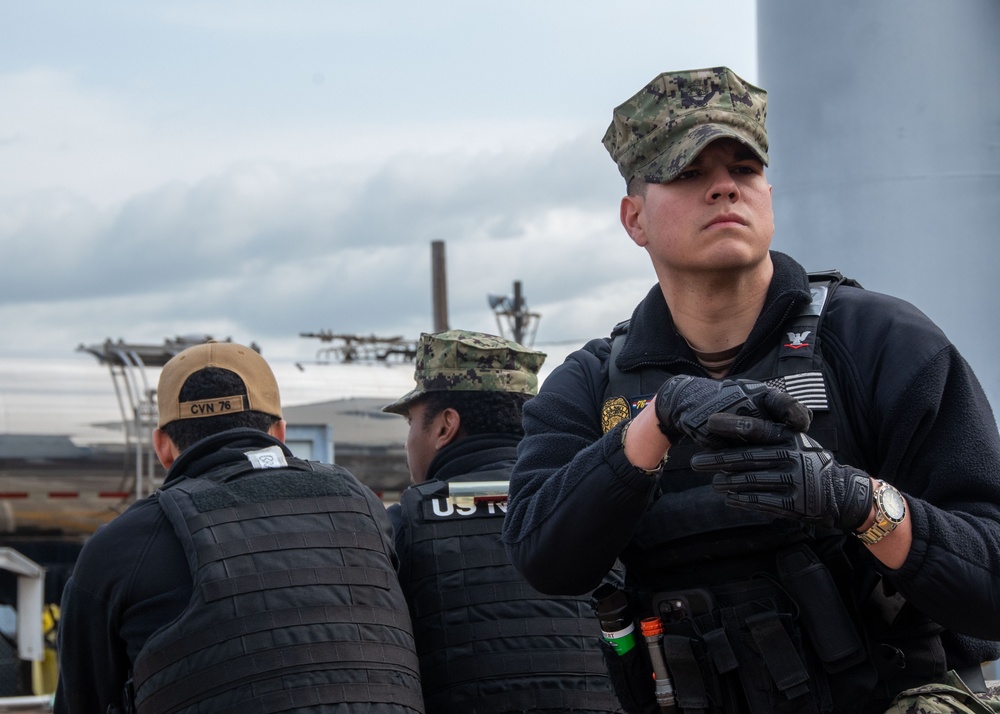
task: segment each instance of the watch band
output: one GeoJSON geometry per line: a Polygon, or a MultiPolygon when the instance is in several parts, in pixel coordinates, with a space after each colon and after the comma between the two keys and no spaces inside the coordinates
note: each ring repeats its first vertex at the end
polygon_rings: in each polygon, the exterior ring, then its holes
{"type": "Polygon", "coordinates": [[[860,533],[854,533],[864,544],[871,545],[877,543],[894,530],[905,517],[905,507],[903,508],[902,515],[897,518],[892,517],[886,512],[883,501],[886,493],[893,492],[897,497],[900,493],[891,485],[881,480],[878,480],[874,491],[875,521],[872,526],[860,533]]]}

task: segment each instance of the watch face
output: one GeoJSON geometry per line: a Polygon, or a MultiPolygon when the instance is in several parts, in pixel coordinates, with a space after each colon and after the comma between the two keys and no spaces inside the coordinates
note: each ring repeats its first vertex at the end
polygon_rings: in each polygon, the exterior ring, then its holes
{"type": "Polygon", "coordinates": [[[902,520],[905,515],[905,503],[900,493],[893,487],[887,486],[882,489],[880,500],[883,510],[885,514],[891,521],[898,522],[902,520]]]}

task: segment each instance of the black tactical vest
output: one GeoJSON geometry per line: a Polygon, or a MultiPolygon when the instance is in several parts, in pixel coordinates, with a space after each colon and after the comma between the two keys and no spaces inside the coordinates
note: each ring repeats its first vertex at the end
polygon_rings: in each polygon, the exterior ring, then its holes
{"type": "Polygon", "coordinates": [[[226,466],[193,479],[185,479],[158,492],[159,503],[183,545],[193,576],[193,597],[179,618],[150,638],[135,660],[133,672],[136,710],[141,714],[224,712],[423,712],[417,662],[405,600],[361,484],[342,468],[289,458],[282,468],[261,468],[261,460],[226,466]]]}
{"type": "Polygon", "coordinates": [[[561,597],[544,595],[530,588],[509,561],[499,537],[507,507],[508,469],[476,473],[477,482],[431,481],[406,489],[400,501],[405,522],[406,543],[399,545],[400,579],[410,603],[427,713],[472,712],[483,714],[506,712],[619,712],[599,648],[600,629],[586,597],[561,597]],[[466,495],[454,495],[462,487],[466,495]]]}
{"type": "MultiPolygon", "coordinates": [[[[662,616],[668,627],[663,646],[682,712],[751,712],[755,714],[860,711],[885,709],[894,691],[932,681],[944,671],[938,628],[913,612],[900,596],[885,592],[874,570],[856,570],[852,563],[861,546],[838,531],[825,531],[790,520],[727,506],[706,475],[690,471],[690,458],[699,448],[687,437],[671,447],[654,502],[639,524],[627,550],[621,555],[638,611],[662,616]]],[[[813,301],[784,324],[771,350],[761,360],[730,378],[753,379],[794,395],[814,412],[809,433],[844,463],[866,464],[841,400],[841,386],[824,366],[820,333],[824,308],[838,284],[857,284],[833,272],[809,275],[813,301]]],[[[621,419],[633,417],[673,373],[662,367],[645,367],[626,373],[614,365],[627,334],[627,322],[613,330],[608,383],[601,411],[606,431],[621,419]]]]}
{"type": "MultiPolygon", "coordinates": [[[[667,569],[675,579],[679,566],[722,558],[741,559],[744,555],[810,539],[815,533],[799,523],[726,506],[704,475],[691,473],[688,462],[698,448],[688,437],[673,446],[660,483],[661,493],[669,493],[671,498],[658,498],[652,507],[660,516],[644,518],[623,561],[648,575],[667,569]],[[663,547],[670,542],[678,547],[663,547]]],[[[769,353],[732,378],[753,379],[792,394],[813,411],[813,421],[808,433],[846,463],[857,463],[858,459],[844,456],[854,453],[852,431],[842,422],[838,387],[824,366],[818,334],[824,306],[835,288],[846,279],[835,272],[809,275],[813,301],[787,321],[769,353]]],[[[612,334],[612,351],[608,362],[609,378],[602,407],[606,432],[618,422],[610,414],[633,418],[672,373],[665,367],[648,367],[626,372],[617,369],[615,361],[627,337],[627,323],[618,324],[612,334]]],[[[704,572],[692,573],[693,580],[703,581],[704,572]]]]}

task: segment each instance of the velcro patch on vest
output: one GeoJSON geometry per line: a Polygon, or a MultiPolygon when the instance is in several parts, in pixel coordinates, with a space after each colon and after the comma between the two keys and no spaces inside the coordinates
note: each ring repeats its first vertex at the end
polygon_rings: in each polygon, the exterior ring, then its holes
{"type": "Polygon", "coordinates": [[[425,520],[466,519],[502,517],[506,514],[508,505],[506,500],[498,501],[491,500],[485,502],[479,501],[456,503],[454,499],[445,497],[427,499],[422,502],[422,512],[425,520]]]}
{"type": "Polygon", "coordinates": [[[829,410],[828,396],[822,371],[813,371],[770,379],[764,383],[768,386],[786,392],[804,405],[815,411],[820,410],[829,410]]]}
{"type": "Polygon", "coordinates": [[[196,491],[191,494],[192,501],[198,511],[203,512],[233,507],[243,504],[329,496],[348,496],[352,493],[343,480],[334,475],[308,472],[295,472],[281,475],[269,474],[252,474],[202,490],[196,491]]]}
{"type": "Polygon", "coordinates": [[[255,469],[283,468],[288,466],[283,450],[278,445],[273,445],[266,448],[258,450],[246,452],[245,456],[251,463],[255,469]]]}

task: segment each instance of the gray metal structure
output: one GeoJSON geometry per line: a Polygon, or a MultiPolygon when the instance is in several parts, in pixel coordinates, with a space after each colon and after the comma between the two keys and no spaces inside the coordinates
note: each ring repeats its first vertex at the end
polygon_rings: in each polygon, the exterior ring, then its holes
{"type": "MultiPolygon", "coordinates": [[[[1000,303],[1000,220],[1000,2],[996,0],[757,0],[758,84],[768,90],[769,180],[774,187],[775,249],[787,252],[811,269],[837,268],[869,288],[909,300],[935,320],[971,363],[997,412],[1000,408],[1000,322],[995,311],[1000,303]]],[[[998,662],[986,666],[987,678],[1000,679],[998,662]]]]}
{"type": "Polygon", "coordinates": [[[997,275],[1000,240],[1000,5],[997,0],[839,0],[758,0],[758,84],[769,92],[768,127],[776,227],[774,247],[799,259],[808,269],[838,268],[870,289],[907,299],[929,315],[945,332],[972,365],[997,412],[1000,408],[1000,324],[995,311],[1000,303],[1000,280],[997,275]]]}

